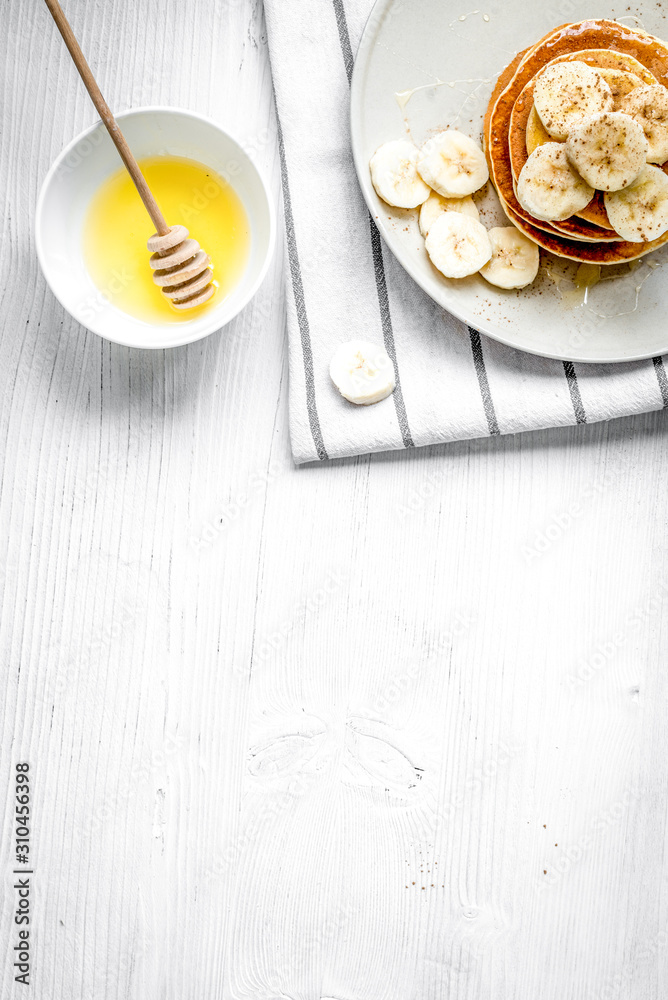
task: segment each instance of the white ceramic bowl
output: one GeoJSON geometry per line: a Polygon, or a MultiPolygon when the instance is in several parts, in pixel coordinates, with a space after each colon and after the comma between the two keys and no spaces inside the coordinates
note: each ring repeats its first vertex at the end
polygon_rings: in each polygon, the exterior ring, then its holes
{"type": "Polygon", "coordinates": [[[36,212],[36,244],[39,261],[51,290],[70,314],[90,330],[113,342],[137,348],[162,348],[178,346],[204,338],[233,319],[253,296],[265,276],[274,249],[276,224],[268,189],[260,173],[243,148],[214,121],[189,111],[164,107],[147,107],[128,111],[116,116],[136,158],[165,155],[186,157],[201,162],[228,180],[241,200],[249,220],[251,240],[248,263],[239,282],[229,295],[200,317],[177,324],[151,324],[135,318],[115,307],[97,288],[87,270],[83,256],[82,231],[89,204],[102,182],[123,164],[101,121],[92,125],[64,149],[50,169],[42,185],[36,212]]]}

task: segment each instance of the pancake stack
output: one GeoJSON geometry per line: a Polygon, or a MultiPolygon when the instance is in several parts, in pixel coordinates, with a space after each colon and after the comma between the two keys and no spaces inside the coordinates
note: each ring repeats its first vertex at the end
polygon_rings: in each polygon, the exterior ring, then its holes
{"type": "MultiPolygon", "coordinates": [[[[491,177],[505,211],[512,223],[535,243],[558,256],[593,264],[615,264],[639,258],[668,242],[668,164],[659,162],[664,156],[660,143],[653,145],[654,133],[668,128],[661,109],[668,96],[661,88],[668,87],[668,46],[644,31],[607,20],[589,20],[556,28],[532,47],[520,52],[498,79],[484,122],[484,146],[491,177]],[[541,162],[563,159],[563,170],[576,170],[578,142],[589,145],[607,169],[594,174],[578,167],[588,180],[576,179],[585,194],[576,210],[566,219],[535,210],[526,178],[540,174],[541,162]],[[549,119],[539,98],[548,80],[577,75],[578,71],[600,87],[604,97],[599,114],[577,122],[567,134],[549,119]],[[643,145],[639,172],[607,184],[610,175],[601,137],[603,126],[618,127],[621,122],[636,130],[643,145]],[[641,216],[649,222],[631,231],[617,219],[628,215],[627,202],[631,203],[632,222],[641,216]],[[574,63],[569,68],[553,69],[561,63],[574,63]]],[[[537,181],[549,186],[548,173],[537,181]]]]}

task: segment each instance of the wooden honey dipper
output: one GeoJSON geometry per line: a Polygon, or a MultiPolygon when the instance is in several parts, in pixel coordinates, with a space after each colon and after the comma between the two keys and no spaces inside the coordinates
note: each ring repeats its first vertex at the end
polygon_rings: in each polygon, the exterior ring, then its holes
{"type": "Polygon", "coordinates": [[[178,309],[186,310],[204,303],[214,295],[215,289],[209,256],[201,249],[197,241],[190,238],[188,230],[182,225],[168,226],[130,148],[100,90],[60,5],[58,0],[45,0],[87,90],[156,228],[156,233],[146,242],[151,255],[149,260],[155,282],[169,301],[178,309]]]}

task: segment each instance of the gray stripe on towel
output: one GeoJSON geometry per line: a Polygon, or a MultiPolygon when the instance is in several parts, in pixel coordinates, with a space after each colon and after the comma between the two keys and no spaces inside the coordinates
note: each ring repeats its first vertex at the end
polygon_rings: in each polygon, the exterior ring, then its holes
{"type": "Polygon", "coordinates": [[[488,426],[489,434],[493,436],[499,435],[500,431],[490,390],[483,353],[481,338],[479,332],[469,327],[469,331],[473,360],[488,426]]]}
{"type": "MultiPolygon", "coordinates": [[[[396,413],[404,448],[415,447],[410,429],[402,390],[396,351],[383,257],[381,238],[371,214],[369,214],[371,245],[375,277],[385,348],[393,364],[396,386],[393,396],[396,413]]],[[[349,85],[351,81],[354,63],[352,49],[343,0],[333,0],[333,4],[344,62],[349,85]]]]}
{"type": "Polygon", "coordinates": [[[290,193],[288,173],[282,129],[277,106],[276,108],[277,130],[281,170],[287,245],[292,284],[301,339],[304,367],[308,420],[319,460],[329,459],[322,437],[317,408],[310,331],[297,245],[290,193]]]}
{"type": "Polygon", "coordinates": [[[408,421],[402,390],[394,341],[393,331],[382,251],[382,245],[380,235],[374,222],[369,214],[370,231],[375,275],[383,333],[383,337],[386,350],[393,363],[396,386],[393,395],[397,417],[403,442],[405,448],[413,448],[414,444],[408,421]]]}
{"type": "Polygon", "coordinates": [[[577,424],[586,424],[587,420],[573,363],[569,361],[564,361],[563,366],[566,377],[577,424]]]}
{"type": "Polygon", "coordinates": [[[336,18],[339,35],[348,81],[350,83],[352,79],[352,75],[354,64],[354,60],[345,11],[343,4],[343,0],[333,0],[333,4],[336,18]]]}
{"type": "Polygon", "coordinates": [[[668,381],[662,357],[659,356],[652,359],[663,402],[664,408],[668,408],[668,381]]]}

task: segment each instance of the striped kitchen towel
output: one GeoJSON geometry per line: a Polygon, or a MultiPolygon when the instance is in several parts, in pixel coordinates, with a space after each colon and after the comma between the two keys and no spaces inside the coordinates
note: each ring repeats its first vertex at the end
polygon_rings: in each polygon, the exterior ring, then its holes
{"type": "Polygon", "coordinates": [[[443,311],[409,278],[383,243],[361,196],[352,160],[349,129],[349,89],[355,51],[373,0],[264,0],[278,118],[287,250],[287,291],[290,369],[290,423],[293,454],[296,463],[556,426],[598,421],[668,406],[668,381],[662,359],[618,365],[577,365],[530,356],[486,338],[443,311]],[[329,362],[338,344],[354,338],[384,344],[395,365],[397,386],[393,395],[377,405],[359,408],[344,401],[329,379],[329,362]]]}

